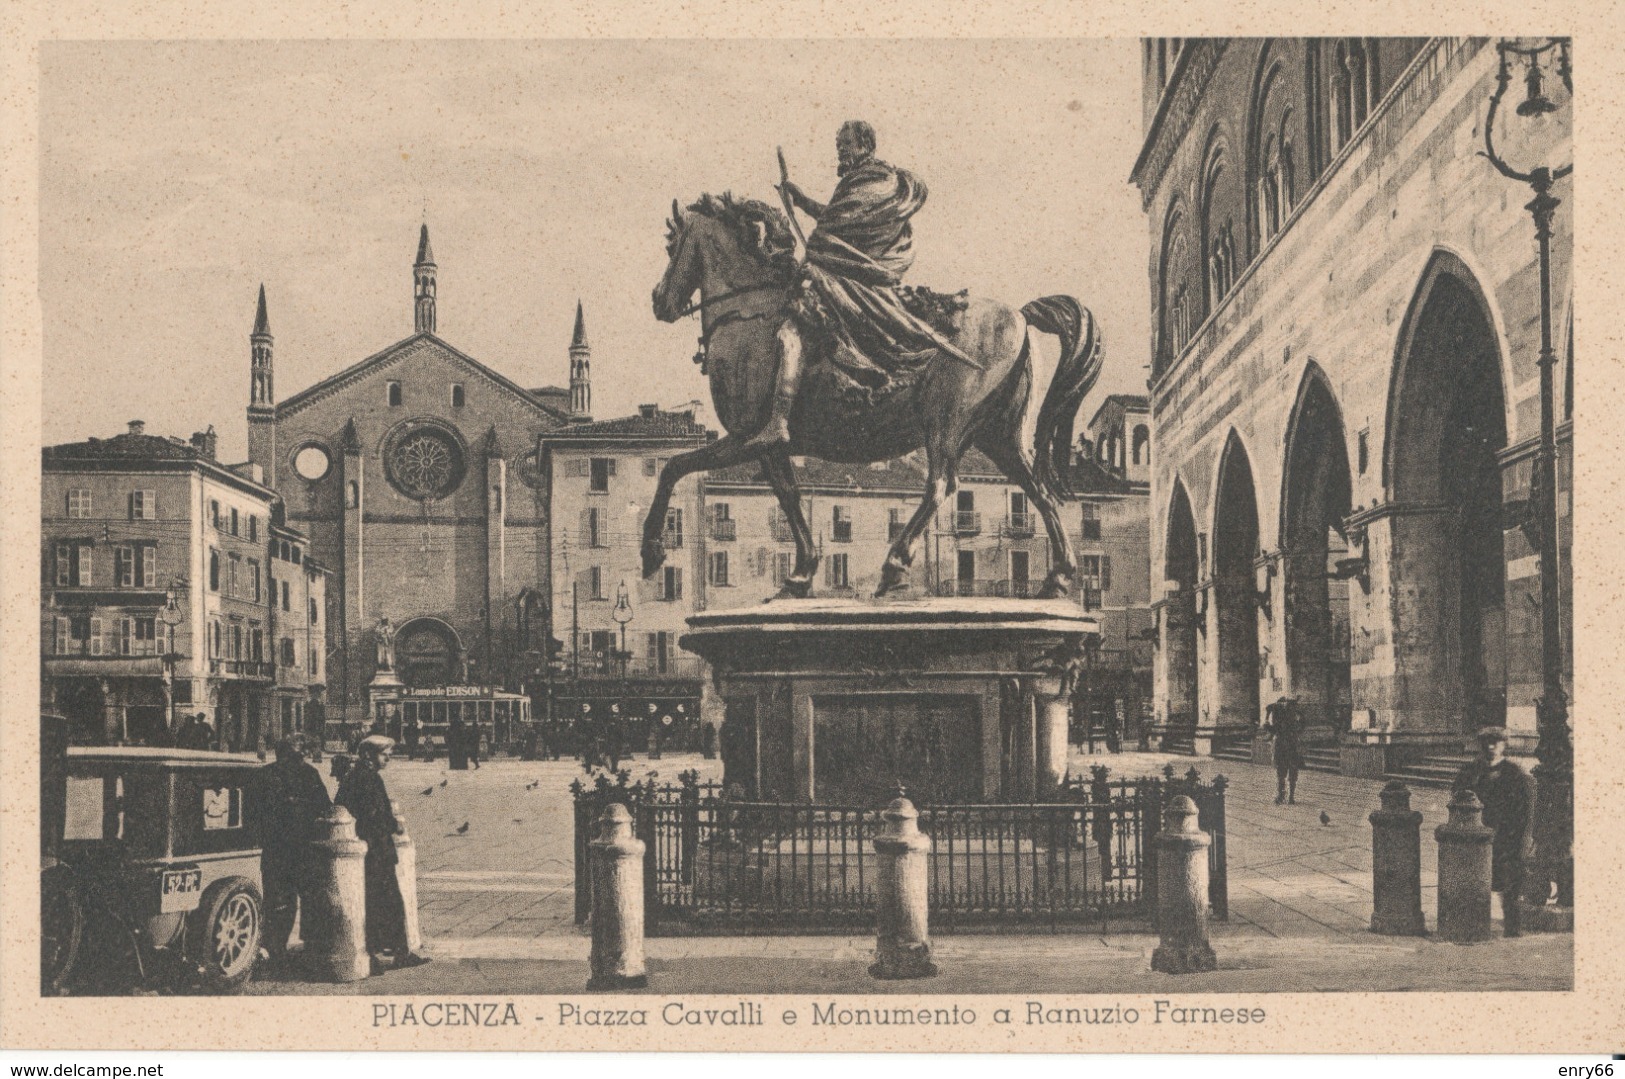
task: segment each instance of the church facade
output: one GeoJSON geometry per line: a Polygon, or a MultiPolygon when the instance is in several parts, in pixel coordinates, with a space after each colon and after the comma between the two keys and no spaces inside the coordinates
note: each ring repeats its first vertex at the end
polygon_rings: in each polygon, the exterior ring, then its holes
{"type": "Polygon", "coordinates": [[[393,672],[407,693],[443,694],[447,687],[468,687],[467,694],[521,687],[540,646],[521,607],[529,597],[548,595],[548,503],[534,453],[539,435],[590,418],[590,356],[579,310],[571,361],[572,387],[528,390],[443,340],[437,330],[437,268],[425,224],[413,269],[413,334],[282,401],[274,396],[274,343],[263,299],[251,338],[251,395],[247,413],[249,458],[284,498],[289,523],[309,534],[312,552],[334,573],[328,595],[328,721],[355,727],[369,721],[369,688],[379,673],[380,637],[393,633],[393,672]]]}

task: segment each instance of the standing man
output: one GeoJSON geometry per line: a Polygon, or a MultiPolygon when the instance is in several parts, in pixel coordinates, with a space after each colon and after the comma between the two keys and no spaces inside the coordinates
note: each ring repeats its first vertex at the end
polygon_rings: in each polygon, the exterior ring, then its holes
{"type": "Polygon", "coordinates": [[[1485,727],[1477,733],[1479,756],[1459,772],[1453,784],[1454,791],[1471,790],[1483,805],[1483,824],[1494,831],[1492,846],[1492,890],[1500,893],[1505,937],[1521,937],[1521,897],[1525,859],[1532,846],[1532,811],[1535,800],[1535,781],[1522,767],[1505,757],[1507,734],[1502,727],[1485,727]]]}
{"type": "Polygon", "coordinates": [[[467,770],[468,766],[466,730],[460,712],[454,712],[449,721],[445,737],[445,742],[449,757],[448,767],[453,770],[467,770]]]}
{"type": "Polygon", "coordinates": [[[297,736],[280,740],[275,747],[275,761],[259,770],[257,815],[262,851],[262,885],[265,903],[265,950],[272,963],[284,961],[297,912],[310,889],[310,844],[320,837],[319,822],[333,806],[319,771],[305,761],[302,742],[297,736]]]}
{"type": "Polygon", "coordinates": [[[404,722],[402,726],[403,735],[407,750],[409,761],[415,761],[421,736],[421,722],[416,713],[416,707],[413,712],[404,722]]]}
{"type": "Polygon", "coordinates": [[[1283,696],[1266,708],[1265,732],[1274,742],[1274,758],[1277,775],[1277,796],[1274,804],[1295,804],[1295,793],[1299,770],[1303,762],[1301,742],[1301,720],[1296,698],[1283,696]]]}
{"type": "Polygon", "coordinates": [[[367,843],[364,865],[366,945],[372,957],[372,974],[383,973],[388,956],[396,970],[428,963],[428,959],[409,951],[404,903],[396,875],[397,857],[393,837],[405,830],[395,815],[381,773],[389,764],[394,742],[385,736],[371,735],[360,742],[359,759],[341,784],[336,801],[356,819],[356,836],[367,843]]]}

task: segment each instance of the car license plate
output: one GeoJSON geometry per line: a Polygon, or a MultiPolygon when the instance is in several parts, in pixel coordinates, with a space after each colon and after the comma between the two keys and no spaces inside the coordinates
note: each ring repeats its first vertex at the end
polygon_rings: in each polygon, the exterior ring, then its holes
{"type": "Polygon", "coordinates": [[[200,903],[201,883],[201,869],[189,869],[165,871],[162,878],[160,912],[165,913],[187,912],[196,909],[200,903]]]}

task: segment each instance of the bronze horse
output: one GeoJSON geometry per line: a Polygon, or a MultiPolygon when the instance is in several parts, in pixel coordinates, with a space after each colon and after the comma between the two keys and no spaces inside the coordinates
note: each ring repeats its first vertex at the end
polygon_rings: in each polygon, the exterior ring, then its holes
{"type": "Polygon", "coordinates": [[[1090,312],[1071,297],[1059,295],[1033,300],[1018,311],[997,301],[973,297],[954,317],[948,340],[981,367],[939,354],[906,386],[872,401],[853,405],[810,355],[791,421],[791,442],[764,450],[744,444],[767,421],[774,392],[781,322],[786,319],[798,275],[787,217],[764,202],[706,196],[683,212],[674,199],[667,237],[668,267],[652,295],[654,315],[667,323],[699,310],[711,397],[726,435],[702,448],[670,458],[663,470],[642,531],[642,566],[646,577],[656,572],[666,557],[662,537],[671,496],[678,481],[687,475],[758,459],[792,530],[797,552],[795,568],[778,595],[799,598],[809,594],[819,561],[812,531],[804,516],[791,455],[854,463],[889,460],[924,447],[928,479],[921,504],[888,550],[876,596],[906,589],[916,546],[944,500],[956,490],[959,458],[972,444],[983,451],[1029,497],[1045,524],[1053,558],[1040,598],[1067,595],[1076,571],[1075,555],[1057,506],[1069,492],[1066,475],[1077,409],[1099,374],[1103,354],[1099,328],[1090,312]],[[1034,382],[1028,327],[1059,336],[1062,353],[1038,414],[1033,448],[1020,437],[1034,382]]]}

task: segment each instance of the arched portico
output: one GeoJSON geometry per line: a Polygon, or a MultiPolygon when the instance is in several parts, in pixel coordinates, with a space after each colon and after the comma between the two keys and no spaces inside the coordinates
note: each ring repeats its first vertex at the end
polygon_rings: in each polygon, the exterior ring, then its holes
{"type": "Polygon", "coordinates": [[[1189,742],[1201,713],[1199,667],[1199,639],[1201,631],[1196,590],[1200,573],[1197,534],[1189,500],[1183,484],[1176,478],[1165,523],[1163,571],[1164,580],[1158,599],[1159,643],[1157,669],[1163,692],[1158,696],[1166,703],[1162,718],[1171,740],[1189,742]]]}
{"type": "Polygon", "coordinates": [[[1246,729],[1260,721],[1258,595],[1255,582],[1255,562],[1259,554],[1259,525],[1253,473],[1249,457],[1238,436],[1232,430],[1221,456],[1213,520],[1213,609],[1209,630],[1213,634],[1215,703],[1203,727],[1246,729]]]}

